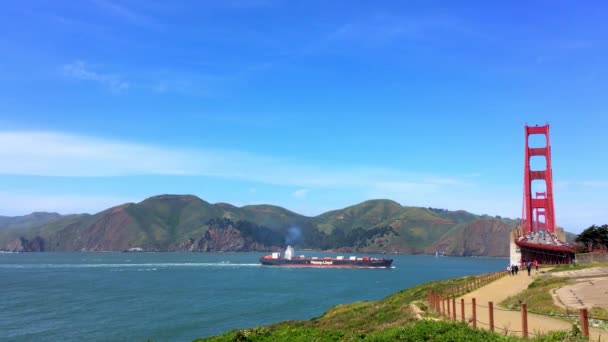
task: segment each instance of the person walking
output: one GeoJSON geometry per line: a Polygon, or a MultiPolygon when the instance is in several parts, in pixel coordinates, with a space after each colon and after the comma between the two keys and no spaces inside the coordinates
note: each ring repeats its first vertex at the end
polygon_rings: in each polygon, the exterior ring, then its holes
{"type": "Polygon", "coordinates": [[[528,276],[532,275],[530,274],[532,266],[532,262],[530,261],[529,260],[526,264],[527,272],[528,272],[528,276]]]}
{"type": "Polygon", "coordinates": [[[539,264],[537,260],[536,261],[535,259],[533,264],[537,272],[539,271],[539,264]]]}
{"type": "Polygon", "coordinates": [[[510,263],[507,267],[507,271],[509,275],[512,275],[512,267],[510,263]]]}

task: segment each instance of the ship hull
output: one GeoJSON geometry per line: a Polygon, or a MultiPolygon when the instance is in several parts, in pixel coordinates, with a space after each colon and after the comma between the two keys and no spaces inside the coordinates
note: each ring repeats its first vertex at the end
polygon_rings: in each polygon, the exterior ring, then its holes
{"type": "Polygon", "coordinates": [[[262,265],[271,266],[296,267],[332,268],[390,268],[393,261],[392,259],[373,259],[367,260],[329,259],[294,258],[290,260],[282,258],[275,259],[262,257],[260,261],[262,265]]]}

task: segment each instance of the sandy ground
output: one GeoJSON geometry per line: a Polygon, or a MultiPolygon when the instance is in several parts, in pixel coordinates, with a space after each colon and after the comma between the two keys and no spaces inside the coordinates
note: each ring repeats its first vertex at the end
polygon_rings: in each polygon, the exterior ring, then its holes
{"type": "MultiPolygon", "coordinates": [[[[488,302],[492,301],[494,304],[494,319],[495,331],[499,333],[521,336],[522,326],[522,316],[520,311],[511,311],[498,307],[497,303],[526,289],[528,286],[537,275],[535,271],[532,271],[532,276],[528,276],[526,272],[519,272],[519,274],[514,276],[506,276],[462,297],[456,299],[456,308],[457,320],[461,320],[461,298],[465,299],[465,320],[468,321],[472,318],[472,298],[476,299],[477,328],[489,329],[489,315],[488,302]]],[[[560,319],[552,318],[547,316],[528,313],[528,326],[529,336],[554,330],[570,330],[572,327],[572,323],[560,319]]],[[[604,340],[608,339],[608,331],[594,328],[590,328],[590,335],[592,341],[604,340]]]]}

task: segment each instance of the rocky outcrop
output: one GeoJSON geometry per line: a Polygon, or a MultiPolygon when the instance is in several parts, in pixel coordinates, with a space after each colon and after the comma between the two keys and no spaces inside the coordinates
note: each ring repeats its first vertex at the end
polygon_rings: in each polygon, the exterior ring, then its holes
{"type": "Polygon", "coordinates": [[[45,241],[41,236],[37,236],[32,239],[28,240],[28,239],[21,237],[8,244],[6,247],[6,250],[12,252],[41,252],[45,251],[45,241]]]}
{"type": "Polygon", "coordinates": [[[206,252],[224,252],[231,251],[238,252],[261,251],[267,251],[280,250],[280,246],[267,246],[259,243],[248,237],[243,237],[240,231],[231,227],[225,228],[211,228],[205,232],[204,236],[197,240],[192,238],[169,249],[175,251],[206,252]]]}

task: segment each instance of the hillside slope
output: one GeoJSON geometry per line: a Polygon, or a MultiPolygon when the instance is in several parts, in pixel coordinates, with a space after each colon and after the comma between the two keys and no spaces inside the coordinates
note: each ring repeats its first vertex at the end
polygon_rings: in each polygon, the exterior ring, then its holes
{"type": "Polygon", "coordinates": [[[312,217],[301,215],[277,206],[267,205],[251,205],[238,207],[225,203],[211,204],[193,195],[159,195],[140,202],[122,204],[92,215],[61,215],[54,213],[36,213],[20,217],[0,217],[0,249],[12,251],[121,251],[137,247],[147,251],[264,251],[281,249],[288,243],[301,248],[346,251],[401,253],[434,253],[438,251],[451,255],[507,256],[508,250],[508,233],[515,221],[478,216],[464,211],[450,211],[439,209],[402,206],[391,200],[372,200],[312,217]]]}

